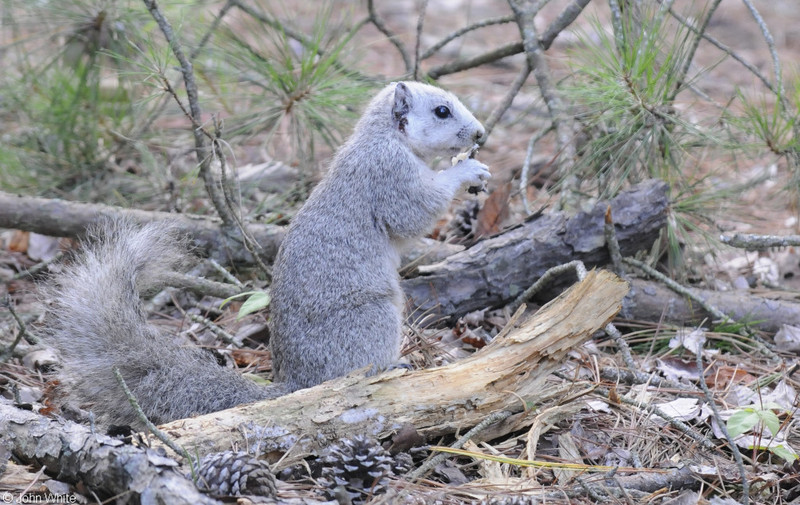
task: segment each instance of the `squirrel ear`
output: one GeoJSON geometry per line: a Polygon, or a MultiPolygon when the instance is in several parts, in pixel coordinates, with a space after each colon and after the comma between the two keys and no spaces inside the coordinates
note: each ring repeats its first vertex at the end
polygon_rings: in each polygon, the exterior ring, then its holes
{"type": "Polygon", "coordinates": [[[410,110],[411,106],[411,93],[405,83],[400,82],[395,86],[394,97],[394,101],[392,110],[394,119],[402,124],[410,110]]]}

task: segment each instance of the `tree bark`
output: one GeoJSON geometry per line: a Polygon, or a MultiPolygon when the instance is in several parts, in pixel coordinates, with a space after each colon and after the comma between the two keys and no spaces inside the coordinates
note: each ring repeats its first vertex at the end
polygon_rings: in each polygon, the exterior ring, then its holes
{"type": "MultiPolygon", "coordinates": [[[[747,291],[730,291],[724,292],[693,288],[694,292],[707,302],[723,312],[736,322],[753,322],[752,327],[771,333],[777,332],[783,324],[800,326],[800,304],[787,300],[772,299],[752,294],[747,291]]],[[[640,279],[633,279],[631,293],[626,297],[621,315],[626,318],[647,321],[658,321],[662,320],[676,324],[697,324],[714,318],[697,304],[674,292],[657,282],[640,279]]]]}
{"type": "MultiPolygon", "coordinates": [[[[82,235],[87,227],[103,217],[125,216],[142,223],[159,220],[170,220],[178,223],[182,230],[191,235],[196,246],[207,255],[224,263],[252,263],[253,259],[239,239],[225,235],[221,230],[221,222],[203,216],[128,209],[99,204],[90,204],[63,200],[32,197],[23,197],[0,192],[0,228],[18,229],[36,232],[44,235],[76,237],[82,235]]],[[[247,230],[261,247],[259,254],[268,261],[274,258],[284,234],[283,227],[264,225],[250,225],[247,230]]]]}
{"type": "Polygon", "coordinates": [[[591,211],[580,213],[572,217],[560,212],[546,214],[492,238],[481,241],[464,251],[453,255],[436,264],[419,268],[420,277],[403,280],[402,286],[413,310],[412,318],[433,313],[439,320],[458,317],[471,311],[504,305],[518,296],[550,268],[574,260],[581,260],[589,267],[605,264],[609,259],[603,231],[605,211],[610,203],[617,237],[623,255],[631,255],[640,250],[650,248],[666,222],[668,205],[667,184],[657,180],[650,180],[622,193],[612,200],[597,203],[591,211]]]}
{"type": "Polygon", "coordinates": [[[115,496],[119,499],[116,503],[166,504],[216,504],[220,502],[200,493],[192,481],[184,476],[175,461],[158,453],[155,449],[145,449],[125,444],[120,440],[94,433],[87,427],[70,422],[62,422],[50,419],[30,411],[24,411],[13,406],[6,400],[0,400],[0,444],[10,449],[16,457],[24,462],[46,467],[51,475],[58,475],[60,479],[74,483],[83,482],[93,490],[108,497],[115,496]]]}
{"type": "Polygon", "coordinates": [[[394,370],[377,376],[365,377],[355,374],[275,399],[170,423],[161,427],[191,454],[202,454],[228,449],[231,445],[252,447],[257,443],[264,453],[275,451],[280,455],[292,449],[300,453],[316,452],[339,438],[361,433],[384,438],[405,424],[412,424],[421,434],[433,437],[474,426],[489,414],[501,410],[520,411],[528,404],[537,404],[560,392],[544,386],[546,378],[559,365],[568,351],[589,339],[595,331],[605,326],[616,314],[628,289],[627,283],[608,271],[591,271],[584,280],[574,285],[522,323],[512,323],[488,345],[470,357],[443,367],[416,371],[394,370]]]}

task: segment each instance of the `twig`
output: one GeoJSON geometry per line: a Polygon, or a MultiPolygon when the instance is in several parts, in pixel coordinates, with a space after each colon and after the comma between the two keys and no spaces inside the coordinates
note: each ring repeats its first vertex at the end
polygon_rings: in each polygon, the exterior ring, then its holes
{"type": "MultiPolygon", "coordinates": [[[[777,90],[765,75],[759,71],[759,69],[745,60],[732,49],[707,33],[702,33],[688,20],[677,13],[670,7],[668,11],[672,17],[685,26],[691,31],[697,34],[743,66],[760,80],[771,91],[777,94],[777,90]]],[[[657,0],[661,3],[664,0],[657,0]]]]}
{"type": "Polygon", "coordinates": [[[783,100],[784,95],[784,90],[782,80],[782,73],[780,61],[776,49],[774,40],[766,24],[758,11],[750,0],[742,0],[750,12],[760,29],[767,45],[773,61],[773,69],[775,81],[776,94],[783,100]]]}
{"type": "MultiPolygon", "coordinates": [[[[628,369],[632,372],[641,383],[647,383],[652,378],[648,375],[640,371],[638,366],[633,359],[630,348],[620,332],[612,323],[608,323],[604,329],[606,333],[612,340],[618,348],[628,369]]],[[[606,210],[604,222],[604,234],[607,247],[615,272],[619,275],[624,277],[625,273],[622,264],[622,258],[618,241],[616,237],[615,229],[611,211],[611,206],[609,205],[606,210]]]]}
{"type": "MultiPolygon", "coordinates": [[[[692,300],[697,303],[707,312],[717,319],[724,323],[736,323],[736,321],[720,310],[706,301],[692,290],[683,286],[661,273],[642,262],[641,261],[626,257],[622,261],[639,269],[660,281],[673,291],[692,300]]],[[[772,345],[756,334],[751,332],[747,332],[747,336],[760,344],[760,350],[772,359],[780,360],[780,357],[771,349],[772,345]]]]}
{"type": "Polygon", "coordinates": [[[413,79],[418,81],[419,68],[421,59],[420,56],[420,48],[423,28],[424,20],[428,4],[428,0],[422,0],[416,30],[416,36],[414,60],[413,79]]]}
{"type": "Polygon", "coordinates": [[[523,45],[520,41],[502,46],[498,48],[468,59],[457,60],[434,67],[427,72],[427,77],[434,80],[446,75],[463,71],[496,61],[506,57],[518,54],[524,51],[523,45]]]}
{"type": "Polygon", "coordinates": [[[12,356],[14,350],[21,340],[26,331],[26,327],[23,321],[19,317],[13,307],[9,297],[7,296],[0,302],[0,306],[6,307],[9,310],[19,326],[17,334],[13,342],[7,347],[0,352],[0,363],[4,362],[12,356]]]}
{"type": "Polygon", "coordinates": [[[526,81],[531,72],[531,68],[526,62],[512,83],[503,99],[491,113],[484,123],[486,133],[479,141],[482,145],[490,134],[494,127],[511,105],[514,99],[526,81]]]}
{"type": "MultiPolygon", "coordinates": [[[[465,60],[458,60],[435,67],[427,72],[427,76],[431,79],[435,80],[442,76],[474,68],[503,58],[521,53],[525,50],[522,42],[515,42],[465,60]]],[[[573,0],[547,28],[539,41],[539,46],[546,51],[552,44],[556,37],[574,21],[591,0],[573,0]]]]}
{"type": "Polygon", "coordinates": [[[559,155],[559,165],[558,170],[564,173],[569,173],[576,160],[575,131],[573,120],[569,115],[565,114],[564,107],[557,91],[553,85],[548,66],[543,54],[544,49],[540,44],[536,29],[535,22],[536,9],[528,3],[523,4],[518,0],[507,0],[514,13],[522,39],[528,65],[531,69],[539,87],[540,93],[545,103],[556,130],[557,151],[559,155]]]}
{"type": "Polygon", "coordinates": [[[513,302],[508,305],[510,311],[513,312],[524,303],[528,301],[539,291],[555,277],[569,271],[574,270],[579,280],[585,278],[587,271],[582,261],[575,260],[570,262],[550,268],[532,285],[516,298],[513,302]]]}
{"type": "Polygon", "coordinates": [[[688,385],[671,381],[658,376],[639,373],[629,370],[619,368],[605,367],[599,370],[599,377],[607,381],[624,383],[629,385],[640,384],[648,384],[655,387],[672,389],[681,391],[680,395],[685,396],[694,397],[698,392],[696,388],[688,385]]]}
{"type": "MultiPolygon", "coordinates": [[[[219,26],[222,20],[227,14],[237,1],[233,0],[228,0],[225,5],[221,8],[219,12],[200,41],[190,54],[189,59],[193,60],[197,57],[208,42],[213,34],[219,26]]],[[[157,106],[153,108],[148,117],[141,126],[137,128],[137,133],[129,136],[132,138],[139,138],[144,131],[148,130],[153,123],[163,110],[170,98],[169,95],[161,98],[160,102],[157,106]]],[[[173,89],[177,85],[177,81],[172,84],[173,89]]]]}
{"type": "Polygon", "coordinates": [[[719,239],[724,243],[730,246],[750,251],[763,250],[776,247],[800,246],[800,235],[791,235],[781,236],[748,234],[736,233],[731,237],[723,236],[719,239]]]}
{"type": "MultiPolygon", "coordinates": [[[[683,422],[665,413],[658,407],[620,395],[612,395],[609,389],[601,386],[597,386],[594,391],[606,399],[610,400],[613,398],[621,403],[631,406],[662,418],[674,428],[699,443],[706,449],[716,452],[718,450],[713,441],[696,432],[689,426],[683,422]]],[[[561,372],[553,372],[557,377],[570,382],[576,382],[572,379],[561,372]]]]}
{"type": "Polygon", "coordinates": [[[367,3],[369,19],[376,28],[385,35],[388,39],[396,48],[400,54],[406,67],[406,72],[411,73],[414,68],[414,63],[409,55],[407,50],[403,44],[393,32],[389,29],[384,20],[380,17],[375,9],[374,0],[368,0],[367,3]]]}
{"type": "Polygon", "coordinates": [[[13,281],[32,277],[48,267],[52,264],[58,262],[64,257],[64,253],[60,251],[53,256],[53,257],[38,263],[29,268],[26,269],[19,272],[8,280],[13,281]]]}
{"type": "Polygon", "coordinates": [[[200,122],[202,115],[199,103],[198,90],[191,62],[187,59],[172,27],[159,8],[155,0],[142,0],[161,30],[180,66],[187,95],[195,142],[195,152],[207,192],[225,227],[229,230],[234,229],[234,220],[226,206],[224,196],[217,185],[211,165],[211,158],[206,140],[207,132],[204,131],[200,122]]]}
{"type": "Polygon", "coordinates": [[[616,236],[612,214],[610,205],[608,205],[605,215],[604,224],[604,234],[607,247],[615,273],[623,277],[625,273],[622,264],[622,258],[618,241],[616,236]]]}
{"type": "Polygon", "coordinates": [[[540,46],[544,50],[548,49],[559,34],[567,28],[578,17],[585,7],[589,4],[590,0],[572,0],[548,27],[546,28],[539,41],[540,46]]]}
{"type": "Polygon", "coordinates": [[[692,300],[699,304],[705,311],[711,314],[718,320],[725,322],[732,322],[733,320],[725,313],[708,303],[690,289],[683,286],[641,261],[626,257],[621,260],[627,264],[635,267],[665,284],[669,288],[675,292],[692,300]]]}
{"type": "Polygon", "coordinates": [[[727,424],[723,421],[721,417],[715,401],[705,381],[705,370],[702,363],[702,352],[696,352],[696,359],[697,368],[700,376],[698,381],[718,426],[724,435],[734,456],[735,461],[741,475],[742,491],[742,505],[749,505],[749,487],[748,478],[744,466],[741,453],[730,434],[727,428],[727,424]]]}
{"type": "Polygon", "coordinates": [[[222,139],[222,123],[214,118],[215,132],[212,141],[213,151],[215,158],[219,160],[221,185],[227,206],[230,211],[230,215],[237,225],[242,237],[242,243],[247,250],[252,256],[255,263],[265,275],[267,280],[271,280],[271,270],[263,261],[258,251],[259,245],[252,235],[248,232],[240,211],[236,210],[241,208],[239,195],[235,195],[233,191],[233,183],[228,181],[227,172],[228,174],[226,159],[222,147],[225,143],[222,139]]]}
{"type": "Polygon", "coordinates": [[[421,55],[419,57],[420,60],[424,60],[429,58],[439,50],[449,43],[471,31],[481,28],[498,24],[510,23],[514,21],[514,16],[502,16],[504,17],[489,18],[461,28],[447,35],[429,48],[421,55]]]}
{"type": "Polygon", "coordinates": [[[216,336],[225,342],[238,348],[242,348],[242,343],[236,341],[234,336],[224,330],[212,321],[198,314],[187,314],[190,320],[201,324],[205,326],[216,336]]]}
{"type": "Polygon", "coordinates": [[[227,282],[234,285],[238,288],[242,290],[245,288],[244,284],[237,278],[221,265],[213,258],[209,258],[207,261],[209,265],[221,275],[224,277],[227,282]]]}
{"type": "Polygon", "coordinates": [[[5,306],[9,311],[17,323],[19,328],[19,332],[14,342],[8,351],[11,352],[18,344],[20,338],[25,338],[26,342],[32,345],[35,345],[39,344],[39,339],[28,332],[26,324],[18,314],[12,304],[10,299],[7,294],[2,301],[2,306],[5,306]]]}
{"type": "Polygon", "coordinates": [[[609,6],[611,13],[611,19],[615,40],[616,48],[619,54],[624,54],[625,47],[624,46],[624,30],[622,20],[622,15],[620,6],[618,0],[609,0],[609,6]]]}
{"type": "Polygon", "coordinates": [[[530,216],[532,213],[527,195],[527,190],[530,166],[532,160],[533,152],[535,144],[554,129],[553,123],[550,123],[547,128],[542,129],[530,138],[526,152],[526,156],[523,163],[520,176],[519,189],[526,215],[530,216]]]}
{"type": "Polygon", "coordinates": [[[636,377],[640,382],[645,383],[648,381],[648,375],[643,373],[638,370],[638,366],[633,359],[630,348],[625,341],[622,335],[619,331],[612,323],[608,323],[604,329],[605,333],[612,339],[622,354],[623,360],[628,368],[636,377]]]}
{"type": "Polygon", "coordinates": [[[684,61],[674,88],[667,102],[673,102],[683,87],[698,47],[706,31],[711,19],[721,0],[714,0],[709,8],[707,13],[701,25],[696,31],[696,35],[688,52],[685,57],[684,61]]]}
{"type": "MultiPolygon", "coordinates": [[[[452,448],[459,449],[463,447],[466,443],[478,434],[493,424],[502,421],[511,416],[512,412],[504,410],[495,412],[488,416],[451,445],[452,448]]],[[[419,467],[407,475],[407,479],[412,481],[420,478],[442,461],[450,455],[447,453],[439,453],[432,457],[419,467]]]]}
{"type": "Polygon", "coordinates": [[[178,455],[182,457],[189,463],[193,473],[195,472],[197,463],[189,454],[186,450],[179,446],[171,439],[151,422],[144,413],[136,398],[127,385],[118,367],[114,366],[112,371],[135,413],[140,420],[154,436],[171,449],[178,455]]]}
{"type": "Polygon", "coordinates": [[[243,291],[240,287],[203,278],[194,276],[172,272],[165,275],[164,282],[167,285],[183,289],[187,289],[198,294],[213,296],[219,298],[229,298],[239,294],[243,291]]]}

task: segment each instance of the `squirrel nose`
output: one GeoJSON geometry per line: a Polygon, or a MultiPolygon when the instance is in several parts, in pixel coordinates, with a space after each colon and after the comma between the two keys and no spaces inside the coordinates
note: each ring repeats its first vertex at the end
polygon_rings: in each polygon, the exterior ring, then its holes
{"type": "Polygon", "coordinates": [[[485,130],[483,126],[479,126],[479,128],[474,132],[473,137],[474,141],[477,142],[481,140],[484,136],[485,134],[485,130]]]}

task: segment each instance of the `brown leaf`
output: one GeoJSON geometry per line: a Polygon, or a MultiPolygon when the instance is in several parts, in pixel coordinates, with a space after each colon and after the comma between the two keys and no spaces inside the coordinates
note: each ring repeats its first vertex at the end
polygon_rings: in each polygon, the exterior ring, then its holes
{"type": "Polygon", "coordinates": [[[475,238],[494,234],[500,231],[503,222],[508,216],[509,212],[508,203],[511,190],[511,183],[508,182],[499,186],[491,193],[478,213],[475,234],[475,238]]]}
{"type": "Polygon", "coordinates": [[[24,253],[27,251],[28,247],[30,232],[25,231],[15,230],[8,245],[8,249],[13,252],[17,252],[24,253]]]}
{"type": "Polygon", "coordinates": [[[720,366],[713,374],[709,374],[706,378],[706,382],[709,387],[721,390],[727,389],[730,385],[741,384],[747,385],[753,382],[756,378],[745,370],[736,367],[724,366],[720,366]]]}

